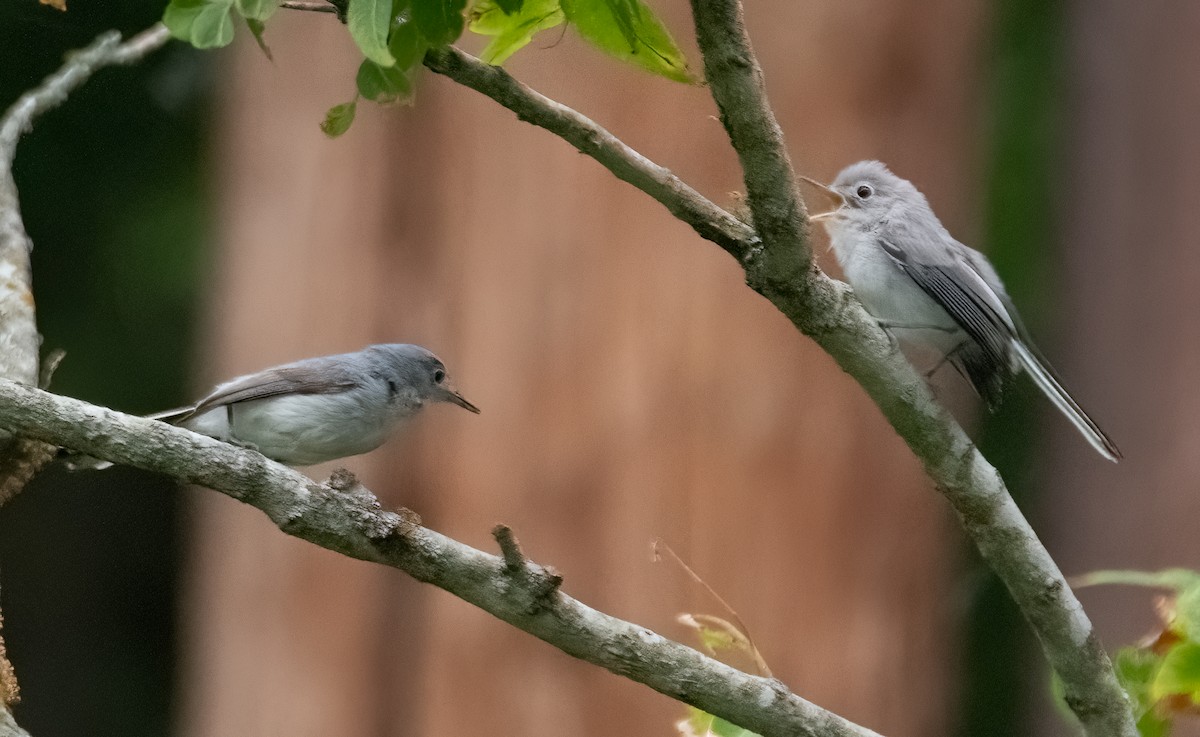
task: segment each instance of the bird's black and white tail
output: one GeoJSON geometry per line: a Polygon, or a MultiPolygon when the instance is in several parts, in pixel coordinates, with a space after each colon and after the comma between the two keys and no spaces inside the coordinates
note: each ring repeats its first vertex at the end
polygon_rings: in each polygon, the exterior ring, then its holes
{"type": "Polygon", "coordinates": [[[1116,445],[1084,411],[1061,384],[1048,364],[1037,355],[1030,347],[1020,340],[1014,340],[1013,345],[1019,363],[1041,390],[1097,451],[1108,460],[1116,462],[1123,457],[1116,445]]]}

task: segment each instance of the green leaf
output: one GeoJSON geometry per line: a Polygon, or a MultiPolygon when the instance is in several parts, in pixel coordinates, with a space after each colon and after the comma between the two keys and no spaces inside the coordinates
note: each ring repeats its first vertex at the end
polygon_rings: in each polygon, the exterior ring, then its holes
{"type": "Polygon", "coordinates": [[[412,69],[420,64],[429,45],[407,13],[402,13],[393,25],[389,42],[389,51],[395,59],[396,66],[402,69],[412,69]]]}
{"type": "Polygon", "coordinates": [[[524,0],[496,0],[496,3],[504,13],[509,14],[520,12],[524,4],[524,0]]]}
{"type": "Polygon", "coordinates": [[[417,27],[432,47],[444,46],[457,40],[464,30],[466,0],[412,0],[412,18],[417,27]]]}
{"type": "Polygon", "coordinates": [[[1164,656],[1150,687],[1150,696],[1155,702],[1169,695],[1185,695],[1191,698],[1193,702],[1200,701],[1200,643],[1186,642],[1173,648],[1164,656]]]}
{"type": "Polygon", "coordinates": [[[481,53],[480,58],[487,63],[498,65],[503,63],[515,52],[529,43],[537,32],[560,25],[565,18],[558,0],[525,0],[522,7],[514,13],[504,10],[500,0],[484,0],[473,8],[470,29],[477,34],[495,37],[481,53]]]}
{"type": "Polygon", "coordinates": [[[331,107],[328,111],[325,118],[321,125],[321,129],[328,137],[333,138],[339,137],[349,129],[354,120],[356,111],[356,100],[331,107]]]}
{"type": "Polygon", "coordinates": [[[234,29],[231,13],[233,0],[173,0],[164,11],[163,22],[174,37],[189,43],[196,48],[203,49],[222,47],[228,45],[233,39],[234,29]]]}
{"type": "Polygon", "coordinates": [[[370,100],[381,103],[389,103],[411,99],[414,85],[411,73],[418,69],[402,69],[398,66],[382,67],[369,60],[364,60],[360,66],[356,78],[357,87],[360,95],[370,100]]]}
{"type": "Polygon", "coordinates": [[[246,17],[244,19],[248,27],[255,39],[257,44],[268,60],[273,60],[273,56],[263,37],[265,25],[262,21],[254,18],[246,17]]]}
{"type": "Polygon", "coordinates": [[[1168,737],[1171,733],[1171,729],[1173,722],[1169,716],[1161,715],[1155,710],[1152,709],[1141,716],[1138,720],[1136,724],[1140,737],[1168,737]]]}
{"type": "Polygon", "coordinates": [[[662,23],[642,0],[561,0],[562,9],[568,22],[575,26],[583,37],[606,53],[654,73],[676,81],[691,83],[696,81],[688,69],[686,59],[662,23]]]}
{"type": "Polygon", "coordinates": [[[1135,715],[1141,715],[1151,710],[1155,702],[1151,695],[1151,687],[1163,659],[1150,650],[1134,647],[1126,647],[1117,651],[1113,658],[1114,671],[1122,687],[1129,696],[1135,707],[1135,715]]]}
{"type": "MultiPolygon", "coordinates": [[[[269,19],[280,6],[280,0],[236,0],[236,8],[241,15],[248,20],[255,20],[260,22],[264,22],[269,19]]],[[[255,35],[261,35],[261,32],[255,35]]]]}
{"type": "Polygon", "coordinates": [[[388,49],[388,35],[392,18],[392,0],[350,0],[348,11],[348,26],[350,34],[358,47],[368,59],[382,66],[389,67],[396,63],[388,49]]]}

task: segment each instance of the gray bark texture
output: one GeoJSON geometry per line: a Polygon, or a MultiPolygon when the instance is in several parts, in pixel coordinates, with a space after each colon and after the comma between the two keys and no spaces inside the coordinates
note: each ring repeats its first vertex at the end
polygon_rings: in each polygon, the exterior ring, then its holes
{"type": "MultiPolygon", "coordinates": [[[[135,62],[167,42],[166,29],[158,25],[124,43],[117,32],[104,33],[86,48],[70,55],[62,67],[16,101],[0,117],[0,378],[31,385],[39,383],[39,360],[40,338],[36,324],[30,258],[32,243],[24,228],[13,168],[17,145],[22,135],[30,129],[38,116],[63,103],[71,92],[102,67],[135,62]]],[[[0,507],[21,491],[35,473],[55,456],[56,446],[0,432],[0,507]]],[[[0,637],[0,736],[25,734],[6,708],[19,700],[19,689],[15,674],[0,637]]]]}
{"type": "Polygon", "coordinates": [[[0,427],[19,435],[83,451],[98,458],[159,472],[216,490],[263,511],[283,532],[347,556],[398,568],[423,582],[431,583],[568,653],[766,736],[867,737],[877,734],[794,695],[778,680],[749,675],[637,625],[606,615],[560,592],[561,575],[524,557],[507,527],[494,530],[504,557],[485,553],[421,526],[418,516],[409,510],[389,511],[347,471],[336,471],[326,483],[318,483],[259,454],[160,422],[123,414],[7,381],[0,381],[0,427]]]}

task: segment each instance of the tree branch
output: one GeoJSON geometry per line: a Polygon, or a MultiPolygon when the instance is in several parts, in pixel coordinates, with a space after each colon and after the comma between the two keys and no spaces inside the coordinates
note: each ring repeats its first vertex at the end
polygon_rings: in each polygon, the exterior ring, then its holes
{"type": "Polygon", "coordinates": [[[807,238],[807,221],[781,135],[764,95],[761,72],[745,35],[737,0],[692,0],[709,84],[744,170],[750,208],[759,229],[757,236],[743,231],[746,226],[588,118],[527,88],[503,71],[453,48],[428,52],[425,66],[487,96],[516,113],[519,119],[549,130],[596,160],[619,178],[645,191],[700,234],[737,258],[746,272],[748,285],[772,302],[797,328],[816,341],[865,389],[919,459],[937,487],[956,510],[965,529],[991,567],[1003,581],[1037,635],[1047,659],[1064,683],[1067,702],[1092,736],[1137,736],[1127,700],[1088,618],[1058,568],[1010,496],[1002,480],[954,420],[935,400],[925,383],[844,284],[823,274],[813,261],[807,238]]]}
{"type": "Polygon", "coordinates": [[[0,709],[0,737],[30,737],[29,733],[23,729],[16,723],[11,714],[7,709],[0,709]]]}
{"type": "Polygon", "coordinates": [[[595,159],[618,178],[631,184],[664,205],[677,218],[691,226],[700,236],[715,243],[739,260],[746,258],[757,246],[758,238],[753,229],[699,194],[670,171],[643,156],[598,124],[576,111],[536,92],[516,80],[502,68],[487,64],[453,47],[429,50],[423,61],[428,68],[487,96],[515,113],[519,119],[544,128],[567,141],[581,152],[595,159]]]}
{"type": "MultiPolygon", "coordinates": [[[[71,92],[102,67],[135,62],[165,43],[168,37],[165,26],[157,25],[121,44],[118,32],[103,33],[87,48],[69,55],[65,63],[38,86],[19,97],[0,117],[0,377],[30,384],[38,383],[40,335],[37,330],[31,280],[30,254],[32,243],[24,228],[12,167],[21,135],[29,130],[37,117],[62,103],[71,92]]],[[[36,472],[54,457],[55,447],[0,432],[0,507],[21,491],[36,472]]],[[[14,721],[6,707],[18,700],[18,685],[0,636],[0,737],[26,734],[14,721]]]]}
{"type": "MultiPolygon", "coordinates": [[[[37,330],[31,282],[30,253],[32,244],[24,228],[12,167],[21,135],[31,129],[37,117],[63,103],[69,94],[98,70],[106,66],[128,64],[139,60],[165,43],[169,36],[165,26],[157,24],[124,43],[116,31],[104,33],[85,49],[70,54],[64,64],[38,86],[19,97],[0,117],[0,377],[31,384],[38,382],[40,337],[37,330]]],[[[19,441],[10,437],[0,437],[0,507],[18,493],[41,466],[53,458],[54,449],[40,444],[19,441]]]]}
{"type": "Polygon", "coordinates": [[[745,30],[741,0],[691,0],[698,42],[704,60],[705,74],[731,142],[741,161],[751,209],[763,240],[764,259],[753,266],[765,295],[775,301],[769,285],[781,282],[790,285],[798,278],[799,305],[777,305],[805,332],[811,335],[869,391],[954,508],[983,555],[1005,583],[1040,640],[1046,657],[1065,685],[1065,699],[1089,734],[1134,737],[1138,734],[1127,699],[1090,622],[1058,568],[1013,501],[998,473],[990,466],[950,416],[935,405],[927,390],[908,395],[914,371],[897,371],[895,356],[862,356],[864,346],[842,339],[846,336],[814,329],[808,316],[825,308],[829,279],[814,266],[807,238],[807,218],[795,185],[795,178],[782,136],[766,96],[762,73],[745,30]],[[887,380],[896,373],[909,373],[902,384],[890,385],[887,380]]]}
{"type": "Polygon", "coordinates": [[[0,379],[0,428],[22,436],[74,449],[105,460],[140,467],[213,488],[263,511],[284,532],[348,556],[390,566],[441,588],[568,653],[768,737],[878,737],[875,733],[793,695],[780,681],[749,675],[639,626],[601,613],[559,591],[560,575],[527,560],[509,529],[501,526],[494,531],[504,557],[487,554],[424,527],[411,511],[390,512],[348,472],[338,471],[323,485],[251,451],[163,423],[123,414],[0,379]]]}

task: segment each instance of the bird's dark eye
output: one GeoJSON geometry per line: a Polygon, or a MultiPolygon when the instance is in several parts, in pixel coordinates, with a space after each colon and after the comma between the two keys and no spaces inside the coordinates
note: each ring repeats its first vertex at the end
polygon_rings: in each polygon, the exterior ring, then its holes
{"type": "Polygon", "coordinates": [[[873,192],[872,187],[865,185],[860,185],[856,192],[859,198],[866,199],[872,196],[873,192]]]}
{"type": "Polygon", "coordinates": [[[394,396],[398,393],[398,388],[397,383],[393,380],[388,380],[387,383],[388,390],[390,395],[394,396]]]}
{"type": "Polygon", "coordinates": [[[440,384],[444,381],[445,377],[445,371],[439,369],[434,372],[433,376],[435,383],[440,384]]]}

